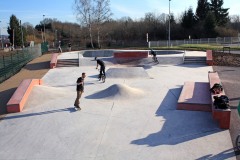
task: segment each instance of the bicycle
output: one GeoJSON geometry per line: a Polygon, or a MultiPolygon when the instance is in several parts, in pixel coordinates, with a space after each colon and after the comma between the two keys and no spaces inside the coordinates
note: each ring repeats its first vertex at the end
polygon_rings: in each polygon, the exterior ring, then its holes
{"type": "Polygon", "coordinates": [[[156,56],[154,56],[152,57],[153,61],[153,62],[158,63],[159,63],[159,62],[156,56]]]}
{"type": "Polygon", "coordinates": [[[99,73],[99,81],[103,80],[102,81],[104,84],[106,77],[102,74],[101,76],[99,73]]]}
{"type": "MultiPolygon", "coordinates": [[[[104,74],[101,75],[100,73],[98,76],[99,81],[103,80],[101,81],[104,83],[106,78],[104,74]]],[[[97,67],[96,69],[99,71],[99,69],[97,67]]]]}
{"type": "MultiPolygon", "coordinates": [[[[235,143],[237,151],[240,151],[240,134],[238,134],[238,136],[236,138],[235,143]]],[[[238,108],[238,113],[240,116],[240,100],[239,102],[237,110],[238,108]]]]}

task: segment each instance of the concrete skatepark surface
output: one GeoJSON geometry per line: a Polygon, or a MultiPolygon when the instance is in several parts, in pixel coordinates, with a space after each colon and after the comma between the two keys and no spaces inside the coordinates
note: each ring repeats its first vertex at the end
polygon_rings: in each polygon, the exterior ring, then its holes
{"type": "MultiPolygon", "coordinates": [[[[204,112],[176,110],[177,101],[183,85],[185,81],[208,82],[208,71],[212,71],[212,67],[203,65],[186,65],[182,64],[182,54],[175,55],[157,55],[161,63],[157,65],[151,62],[151,58],[128,62],[119,63],[111,57],[103,57],[107,63],[106,71],[107,77],[105,84],[97,80],[98,71],[95,68],[97,63],[90,57],[79,57],[80,67],[66,67],[51,69],[43,78],[44,84],[41,86],[35,86],[22,112],[7,115],[0,123],[0,159],[27,159],[25,160],[38,159],[63,160],[68,159],[95,160],[130,159],[142,160],[171,159],[196,159],[200,160],[207,159],[236,159],[234,152],[229,130],[221,130],[213,119],[210,112],[204,112]],[[76,86],[75,82],[82,72],[86,72],[87,76],[85,80],[85,90],[81,99],[81,111],[77,111],[73,108],[73,104],[76,97],[76,86]]],[[[62,57],[77,58],[76,53],[65,53],[58,57],[62,57]]]]}

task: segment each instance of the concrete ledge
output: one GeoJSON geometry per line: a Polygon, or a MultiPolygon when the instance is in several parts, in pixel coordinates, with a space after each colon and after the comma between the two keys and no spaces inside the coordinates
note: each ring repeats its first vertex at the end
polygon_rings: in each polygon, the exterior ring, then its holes
{"type": "MultiPolygon", "coordinates": [[[[208,75],[209,83],[210,87],[209,85],[210,88],[209,89],[213,87],[215,83],[217,83],[221,84],[221,81],[217,72],[209,72],[208,75]]],[[[225,95],[224,89],[220,94],[217,95],[225,95]]],[[[212,94],[215,95],[217,94],[212,94]]]]}
{"type": "Polygon", "coordinates": [[[24,105],[28,98],[33,87],[33,86],[38,85],[40,85],[44,82],[40,79],[26,79],[24,80],[23,80],[14,93],[10,99],[7,104],[7,109],[8,113],[21,112],[24,106],[24,105]]]}
{"type": "Polygon", "coordinates": [[[51,58],[50,65],[51,70],[52,69],[56,67],[57,63],[58,53],[53,53],[51,58]]]}
{"type": "Polygon", "coordinates": [[[185,82],[179,98],[178,100],[177,109],[180,110],[202,111],[211,112],[212,108],[211,107],[211,100],[209,90],[209,83],[205,82],[185,82]]]}
{"type": "Polygon", "coordinates": [[[213,59],[212,50],[207,50],[206,53],[206,61],[207,65],[212,66],[213,66],[213,59]]]}
{"type": "Polygon", "coordinates": [[[223,129],[228,129],[230,128],[230,124],[231,110],[229,109],[224,109],[226,110],[220,109],[213,109],[213,110],[212,114],[214,119],[217,121],[218,121],[219,125],[220,128],[223,129]]]}
{"type": "Polygon", "coordinates": [[[114,52],[114,58],[147,58],[148,56],[148,51],[123,51],[119,52],[114,52]]]}
{"type": "MultiPolygon", "coordinates": [[[[212,115],[215,120],[219,123],[219,127],[222,129],[229,129],[230,127],[230,121],[231,113],[231,109],[217,109],[214,104],[214,96],[218,96],[225,95],[224,89],[221,93],[217,94],[211,93],[212,105],[212,115]]],[[[209,82],[210,86],[208,87],[212,88],[212,86],[216,83],[220,83],[221,85],[221,82],[217,72],[209,72],[208,74],[209,82]]]]}

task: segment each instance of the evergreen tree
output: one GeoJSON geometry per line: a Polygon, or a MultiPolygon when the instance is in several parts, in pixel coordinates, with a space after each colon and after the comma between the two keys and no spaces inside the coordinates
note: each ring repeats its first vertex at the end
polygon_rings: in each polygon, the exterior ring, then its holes
{"type": "Polygon", "coordinates": [[[207,0],[198,0],[198,3],[196,11],[196,18],[197,16],[198,20],[203,21],[206,17],[207,14],[209,10],[209,4],[207,0]]]}
{"type": "Polygon", "coordinates": [[[19,21],[15,15],[13,15],[10,17],[10,21],[7,31],[9,35],[10,42],[15,46],[21,46],[22,44],[22,40],[21,27],[19,21]]]}
{"type": "Polygon", "coordinates": [[[183,28],[187,29],[194,28],[192,27],[196,24],[197,20],[196,17],[193,12],[192,8],[191,7],[188,9],[189,10],[184,12],[182,17],[181,24],[183,28]]]}
{"type": "Polygon", "coordinates": [[[204,22],[204,30],[207,37],[215,37],[216,35],[215,26],[216,28],[216,19],[214,15],[210,10],[207,14],[206,18],[204,22]]]}
{"type": "Polygon", "coordinates": [[[218,26],[225,26],[226,24],[229,20],[228,14],[229,14],[228,12],[229,8],[222,8],[224,2],[222,1],[224,0],[211,0],[210,7],[210,9],[213,13],[216,19],[216,22],[218,26]]]}

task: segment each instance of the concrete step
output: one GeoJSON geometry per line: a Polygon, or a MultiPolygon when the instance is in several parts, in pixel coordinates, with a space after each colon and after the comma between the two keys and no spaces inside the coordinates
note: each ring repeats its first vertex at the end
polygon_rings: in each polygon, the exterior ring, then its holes
{"type": "Polygon", "coordinates": [[[205,64],[206,62],[206,57],[199,57],[195,56],[197,57],[191,56],[188,56],[184,57],[184,63],[188,63],[186,64],[193,63],[198,63],[199,64],[200,63],[205,64]]]}
{"type": "Polygon", "coordinates": [[[78,59],[59,59],[57,62],[57,67],[74,67],[79,66],[79,62],[78,59]]]}

